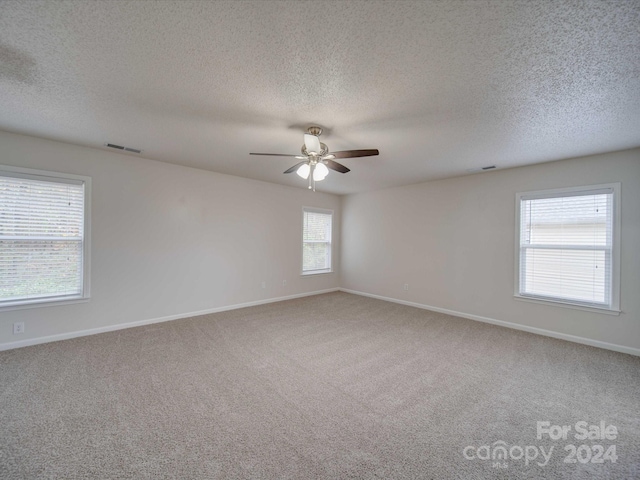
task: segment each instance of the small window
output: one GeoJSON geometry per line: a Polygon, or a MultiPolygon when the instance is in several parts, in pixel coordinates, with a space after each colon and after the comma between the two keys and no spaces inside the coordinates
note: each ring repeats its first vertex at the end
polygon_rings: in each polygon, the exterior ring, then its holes
{"type": "Polygon", "coordinates": [[[332,211],[315,209],[305,207],[303,210],[303,248],[302,275],[311,274],[327,273],[332,271],[331,255],[332,231],[332,211]]]}
{"type": "Polygon", "coordinates": [[[88,258],[89,249],[88,240],[89,226],[87,222],[89,178],[10,167],[0,167],[0,308],[17,308],[34,304],[65,301],[74,301],[89,297],[88,258]]]}
{"type": "Polygon", "coordinates": [[[597,186],[524,193],[518,194],[516,209],[518,218],[516,296],[521,298],[563,303],[581,307],[618,311],[619,307],[619,243],[618,239],[619,221],[617,205],[619,193],[619,183],[597,186]]]}

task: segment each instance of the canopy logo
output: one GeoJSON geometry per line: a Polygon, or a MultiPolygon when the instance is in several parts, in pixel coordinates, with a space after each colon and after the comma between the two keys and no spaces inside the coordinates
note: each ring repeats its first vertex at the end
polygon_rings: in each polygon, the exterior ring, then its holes
{"type": "Polygon", "coordinates": [[[509,447],[506,442],[499,440],[490,445],[483,445],[478,447],[468,446],[463,449],[463,456],[468,460],[476,460],[493,461],[494,468],[507,468],[507,460],[514,460],[523,461],[526,467],[532,462],[540,457],[540,461],[536,462],[538,466],[545,467],[549,461],[553,452],[554,446],[549,447],[547,452],[543,446],[528,445],[524,447],[517,445],[509,447]]]}
{"type": "MultiPolygon", "coordinates": [[[[536,440],[559,441],[571,438],[583,442],[591,442],[591,444],[582,444],[577,446],[572,444],[564,444],[564,451],[568,452],[562,462],[569,464],[585,463],[601,464],[607,462],[616,463],[618,457],[616,453],[616,445],[603,445],[599,442],[616,440],[618,436],[618,430],[616,426],[606,424],[604,420],[596,424],[590,424],[585,421],[580,421],[572,425],[553,425],[548,421],[537,421],[536,426],[536,440]]],[[[494,468],[508,468],[508,460],[523,462],[525,467],[534,464],[542,468],[549,463],[556,445],[546,446],[528,445],[524,446],[516,445],[509,446],[504,440],[499,440],[490,445],[472,446],[466,446],[462,452],[465,459],[470,460],[491,461],[494,468]]]]}

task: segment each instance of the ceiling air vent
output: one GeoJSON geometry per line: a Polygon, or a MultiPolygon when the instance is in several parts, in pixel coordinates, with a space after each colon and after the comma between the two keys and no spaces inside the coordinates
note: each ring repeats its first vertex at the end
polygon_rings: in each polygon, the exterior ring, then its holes
{"type": "Polygon", "coordinates": [[[477,167],[475,168],[467,169],[466,171],[469,173],[476,173],[484,171],[492,170],[498,168],[494,165],[490,166],[489,166],[478,168],[477,167]]]}
{"type": "Polygon", "coordinates": [[[142,153],[142,150],[123,146],[110,143],[105,143],[105,146],[116,149],[134,153],[138,154],[142,153]]]}

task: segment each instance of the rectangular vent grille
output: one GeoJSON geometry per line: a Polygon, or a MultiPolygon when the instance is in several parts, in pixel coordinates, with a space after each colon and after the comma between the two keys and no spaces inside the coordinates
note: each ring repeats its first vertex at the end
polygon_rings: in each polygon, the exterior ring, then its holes
{"type": "Polygon", "coordinates": [[[483,167],[477,168],[479,167],[467,169],[466,172],[471,173],[478,173],[484,171],[492,170],[498,168],[494,165],[490,166],[483,167]]]}
{"type": "Polygon", "coordinates": [[[105,143],[105,146],[116,149],[134,153],[138,154],[142,153],[142,150],[123,146],[110,143],[105,143]]]}

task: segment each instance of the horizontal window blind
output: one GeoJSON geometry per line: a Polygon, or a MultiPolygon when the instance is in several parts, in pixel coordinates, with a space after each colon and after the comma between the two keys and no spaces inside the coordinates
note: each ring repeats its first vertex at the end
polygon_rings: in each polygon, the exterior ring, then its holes
{"type": "Polygon", "coordinates": [[[41,176],[13,175],[0,171],[0,306],[32,302],[36,300],[78,297],[83,296],[84,207],[84,185],[81,181],[50,179],[41,176]]]}
{"type": "Polygon", "coordinates": [[[587,306],[611,307],[612,299],[613,193],[612,189],[593,190],[553,196],[543,195],[539,197],[523,196],[520,201],[520,267],[519,295],[570,302],[587,306]]]}
{"type": "Polygon", "coordinates": [[[331,248],[332,226],[332,213],[328,212],[322,212],[310,209],[304,209],[303,224],[303,273],[320,273],[331,271],[331,248]]]}

